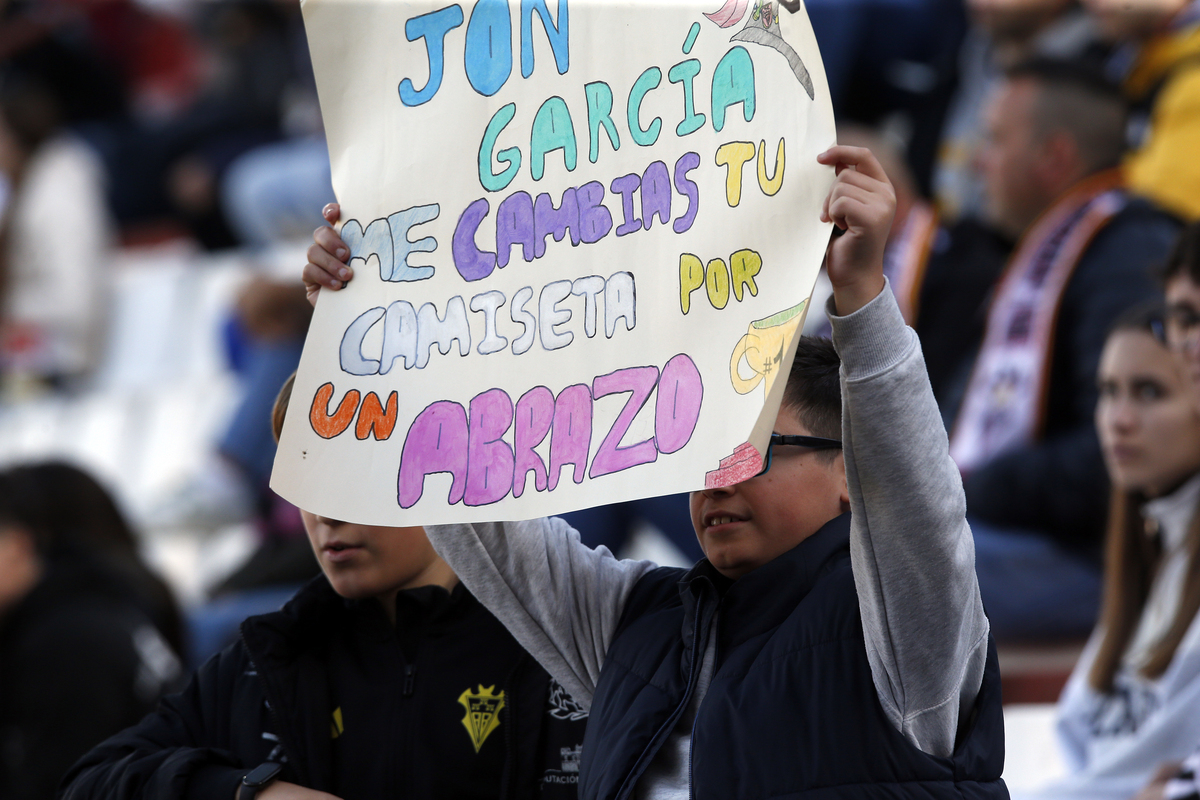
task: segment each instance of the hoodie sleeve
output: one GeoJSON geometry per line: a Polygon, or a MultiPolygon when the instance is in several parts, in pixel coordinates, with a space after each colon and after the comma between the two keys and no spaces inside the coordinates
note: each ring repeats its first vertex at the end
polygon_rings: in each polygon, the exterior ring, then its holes
{"type": "Polygon", "coordinates": [[[525,649],[581,704],[589,709],[602,664],[629,594],[639,579],[657,566],[649,561],[617,560],[604,546],[593,550],[582,543],[578,533],[560,518],[552,517],[521,522],[430,526],[426,529],[431,542],[475,597],[499,619],[525,649]]]}
{"type": "Polygon", "coordinates": [[[974,566],[974,543],[965,516],[965,498],[959,473],[949,454],[947,437],[934,399],[915,332],[905,325],[889,286],[869,304],[850,315],[838,317],[829,303],[835,345],[842,359],[843,427],[844,454],[852,514],[851,553],[869,660],[876,689],[887,716],[903,735],[925,752],[943,757],[953,754],[958,728],[972,711],[983,677],[989,629],[981,601],[974,566]]]}

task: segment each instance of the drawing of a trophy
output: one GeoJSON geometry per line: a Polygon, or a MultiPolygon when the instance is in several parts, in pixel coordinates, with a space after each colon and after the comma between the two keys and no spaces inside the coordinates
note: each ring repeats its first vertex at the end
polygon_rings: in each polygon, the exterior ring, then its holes
{"type": "Polygon", "coordinates": [[[730,377],[735,390],[740,394],[747,394],[755,389],[763,381],[768,395],[782,365],[788,343],[802,321],[807,299],[797,305],[768,317],[752,322],[735,347],[730,362],[730,377]],[[749,378],[743,378],[739,367],[744,360],[754,375],[749,378]]]}

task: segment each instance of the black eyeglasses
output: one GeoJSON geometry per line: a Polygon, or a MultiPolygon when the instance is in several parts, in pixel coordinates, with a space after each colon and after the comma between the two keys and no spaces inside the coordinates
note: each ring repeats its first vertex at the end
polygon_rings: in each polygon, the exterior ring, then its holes
{"type": "Polygon", "coordinates": [[[803,447],[813,450],[842,449],[843,443],[839,440],[820,437],[796,435],[772,434],[769,440],[763,468],[755,477],[765,474],[771,468],[773,448],[777,446],[794,446],[803,447]]]}

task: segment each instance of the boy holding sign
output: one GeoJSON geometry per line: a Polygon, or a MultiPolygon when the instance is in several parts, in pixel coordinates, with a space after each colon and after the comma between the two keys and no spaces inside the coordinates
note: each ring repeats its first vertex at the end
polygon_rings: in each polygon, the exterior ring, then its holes
{"type": "MultiPolygon", "coordinates": [[[[894,209],[894,191],[874,156],[864,148],[834,147],[818,158],[838,172],[821,214],[843,232],[830,244],[826,264],[834,292],[830,312],[836,349],[802,339],[761,474],[735,485],[692,493],[690,515],[706,557],[689,571],[614,560],[606,550],[590,551],[561,520],[431,527],[431,542],[471,590],[591,713],[579,779],[582,798],[878,795],[1006,797],[998,669],[979,595],[960,478],[952,461],[914,332],[905,326],[882,274],[882,255],[894,209]]],[[[350,280],[346,248],[331,228],[318,229],[303,276],[311,296],[350,280]]]]}

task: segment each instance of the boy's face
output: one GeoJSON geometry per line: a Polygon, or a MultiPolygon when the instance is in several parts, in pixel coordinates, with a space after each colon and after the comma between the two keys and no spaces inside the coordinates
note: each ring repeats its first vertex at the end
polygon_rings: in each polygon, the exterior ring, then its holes
{"type": "Polygon", "coordinates": [[[422,527],[399,528],[350,524],[300,511],[307,534],[321,568],[338,594],[349,599],[377,598],[386,603],[401,590],[429,584],[453,585],[454,577],[445,562],[435,553],[422,527]]]}
{"type": "Polygon", "coordinates": [[[1167,307],[1166,333],[1169,345],[1184,359],[1187,377],[1200,388],[1200,287],[1186,274],[1180,274],[1170,279],[1165,286],[1165,296],[1167,307]]]}
{"type": "MultiPolygon", "coordinates": [[[[701,546],[713,566],[726,577],[736,579],[790,550],[835,517],[850,509],[843,457],[840,452],[831,459],[827,451],[818,452],[799,447],[780,446],[774,449],[771,467],[768,472],[730,487],[693,492],[690,497],[691,518],[701,546]]],[[[783,406],[779,412],[774,429],[775,434],[813,435],[791,410],[783,406]]]]}

